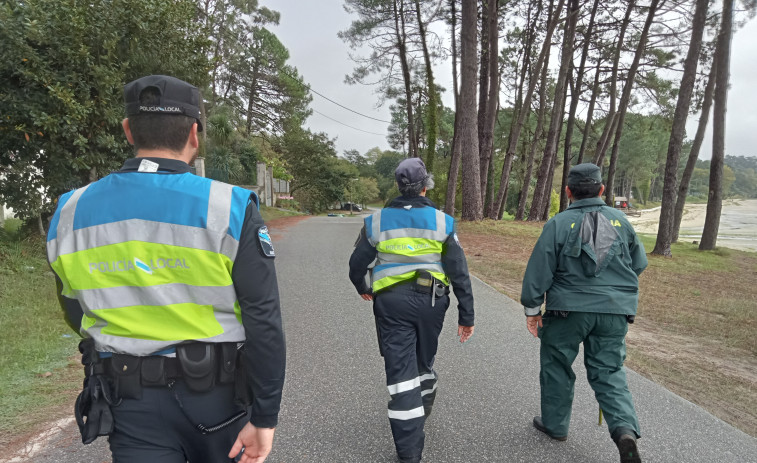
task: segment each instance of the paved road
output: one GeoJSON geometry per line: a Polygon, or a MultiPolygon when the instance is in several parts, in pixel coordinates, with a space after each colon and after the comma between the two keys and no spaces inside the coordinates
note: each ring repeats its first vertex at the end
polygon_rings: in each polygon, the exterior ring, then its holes
{"type": "MultiPolygon", "coordinates": [[[[360,226],[360,218],[317,217],[306,220],[283,234],[276,244],[277,260],[288,349],[287,379],[275,446],[268,463],[396,462],[385,407],[388,397],[384,381],[382,360],[378,354],[370,304],[359,299],[347,278],[347,261],[360,226]]],[[[556,443],[531,428],[531,418],[539,413],[538,342],[526,332],[521,306],[476,279],[473,284],[476,301],[476,333],[470,341],[462,346],[456,341],[456,304],[454,299],[442,333],[436,367],[440,375],[439,392],[434,410],[426,425],[426,448],[423,461],[438,463],[469,462],[614,462],[619,458],[605,426],[597,426],[597,405],[587,384],[582,364],[576,366],[578,379],[569,441],[556,443]]],[[[734,428],[643,377],[629,371],[629,384],[636,402],[643,434],[639,449],[645,462],[757,462],[757,440],[734,428]]],[[[34,462],[110,462],[105,439],[98,440],[95,446],[81,446],[70,426],[34,457],[34,462]]]]}

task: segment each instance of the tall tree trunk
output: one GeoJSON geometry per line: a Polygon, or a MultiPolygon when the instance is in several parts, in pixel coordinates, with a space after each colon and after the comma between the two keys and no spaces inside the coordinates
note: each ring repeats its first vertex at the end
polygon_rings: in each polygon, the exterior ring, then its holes
{"type": "MultiPolygon", "coordinates": [[[[484,17],[484,21],[489,22],[487,43],[488,47],[487,71],[488,81],[486,86],[488,91],[484,108],[479,107],[479,114],[484,110],[483,127],[479,126],[479,142],[481,182],[482,205],[487,203],[487,196],[490,165],[493,153],[493,134],[497,116],[499,90],[498,41],[498,0],[486,0],[487,13],[484,17]]],[[[478,122],[481,123],[481,117],[478,122]]]]}
{"type": "Polygon", "coordinates": [[[217,100],[218,72],[224,60],[221,55],[222,51],[222,47],[224,42],[226,14],[222,11],[221,15],[221,19],[216,38],[216,45],[212,60],[213,64],[213,69],[211,75],[211,91],[210,100],[214,109],[217,104],[217,100]]]}
{"type": "Polygon", "coordinates": [[[455,108],[457,112],[458,104],[459,90],[458,81],[457,58],[458,60],[457,41],[457,17],[456,6],[457,0],[450,0],[451,20],[451,45],[453,78],[453,92],[455,108]]]}
{"type": "Polygon", "coordinates": [[[618,71],[621,52],[623,46],[625,34],[629,23],[631,14],[635,4],[635,0],[629,0],[618,37],[613,64],[610,93],[610,109],[605,119],[605,123],[602,134],[598,143],[596,152],[594,158],[594,163],[601,168],[604,161],[606,151],[611,135],[615,129],[617,120],[615,112],[616,105],[617,89],[618,71]]]}
{"type": "Polygon", "coordinates": [[[559,22],[560,16],[565,0],[558,0],[558,6],[552,15],[554,1],[550,2],[547,31],[545,39],[535,65],[531,70],[529,85],[516,123],[511,132],[507,150],[503,166],[501,179],[496,201],[496,206],[492,210],[497,212],[497,215],[491,218],[498,219],[502,217],[499,211],[504,210],[509,183],[510,172],[517,147],[519,137],[525,121],[525,115],[530,109],[531,102],[537,82],[536,76],[540,74],[542,67],[546,65],[545,58],[548,50],[551,45],[552,36],[555,28],[559,22]]]}
{"type": "Polygon", "coordinates": [[[250,88],[250,92],[248,100],[247,110],[246,133],[249,138],[251,136],[252,128],[252,114],[256,97],[257,75],[258,75],[257,70],[253,70],[253,77],[252,82],[250,88]]]}
{"type": "Polygon", "coordinates": [[[552,184],[551,172],[554,167],[557,148],[563,123],[565,92],[568,73],[573,56],[573,42],[579,7],[579,0],[570,0],[570,5],[567,12],[561,52],[561,62],[556,85],[548,134],[542,162],[539,169],[538,176],[531,207],[529,214],[529,220],[540,220],[545,201],[549,203],[550,195],[547,186],[552,184]]]}
{"type": "Polygon", "coordinates": [[[723,0],[723,6],[721,24],[715,56],[715,60],[717,64],[713,117],[713,144],[710,171],[708,200],[704,228],[699,247],[700,250],[714,250],[717,241],[722,205],[722,182],[725,151],[725,138],[727,101],[730,69],[730,49],[732,33],[733,0],[723,0]]]}
{"type": "Polygon", "coordinates": [[[706,18],[709,0],[697,0],[692,27],[692,33],[683,72],[668,148],[664,177],[661,209],[656,243],[652,254],[667,256],[672,256],[671,250],[677,183],[677,174],[681,148],[686,131],[685,126],[687,119],[692,95],[696,79],[697,68],[706,18]]]}
{"type": "Polygon", "coordinates": [[[452,153],[447,182],[447,188],[445,202],[445,212],[453,217],[455,212],[456,192],[461,156],[461,147],[457,140],[459,135],[459,92],[457,74],[457,19],[456,6],[457,0],[450,0],[451,24],[451,42],[453,81],[453,92],[455,108],[455,113],[452,146],[452,153]]]}
{"type": "Polygon", "coordinates": [[[461,66],[460,123],[459,127],[460,133],[457,139],[462,148],[463,184],[463,193],[462,220],[481,220],[483,216],[480,187],[480,172],[477,130],[476,91],[476,67],[477,57],[476,52],[477,14],[476,1],[466,0],[462,4],[461,51],[461,66]]]}
{"type": "Polygon", "coordinates": [[[685,204],[691,179],[705,134],[708,123],[715,85],[716,64],[713,62],[704,91],[701,113],[696,133],[691,148],[688,159],[679,183],[675,209],[675,217],[673,227],[672,241],[676,242],[678,239],[679,232],[685,204]]]}
{"type": "Polygon", "coordinates": [[[587,28],[584,37],[584,41],[580,63],[577,72],[574,85],[571,94],[571,101],[564,142],[564,155],[562,183],[560,193],[560,211],[564,211],[568,204],[565,188],[571,163],[572,151],[572,139],[578,105],[582,91],[585,67],[588,56],[597,8],[600,0],[594,0],[587,28]]]}
{"type": "Polygon", "coordinates": [[[438,131],[437,110],[438,106],[437,101],[437,93],[434,81],[432,65],[426,39],[426,26],[422,21],[420,4],[419,0],[415,0],[416,13],[422,45],[427,82],[427,89],[428,97],[426,126],[426,158],[425,163],[428,171],[433,172],[436,154],[435,151],[438,131]]]}
{"type": "MultiPolygon", "coordinates": [[[[520,71],[514,76],[514,85],[516,89],[516,93],[510,129],[510,138],[513,134],[522,108],[523,90],[526,80],[529,75],[530,54],[536,34],[535,32],[543,7],[543,2],[539,0],[536,7],[536,12],[533,16],[533,20],[531,15],[533,4],[529,2],[529,7],[527,15],[527,23],[531,25],[525,32],[526,36],[525,44],[522,48],[522,62],[520,71]]],[[[491,171],[492,176],[489,187],[489,201],[486,205],[485,216],[491,218],[502,218],[503,210],[502,204],[497,210],[496,191],[496,185],[493,179],[495,173],[491,171]]],[[[548,48],[545,62],[549,62],[549,50],[552,48],[548,48]]],[[[552,16],[548,16],[548,24],[552,16]]],[[[525,110],[530,111],[530,107],[525,110]]]]}
{"type": "Polygon", "coordinates": [[[538,144],[538,139],[542,137],[543,128],[547,105],[546,100],[548,85],[548,66],[543,66],[540,82],[539,105],[536,128],[533,142],[530,147],[526,171],[520,193],[518,208],[515,217],[516,220],[523,220],[533,169],[535,154],[538,144]]]}
{"type": "Polygon", "coordinates": [[[599,92],[599,81],[601,66],[601,61],[597,61],[595,76],[592,90],[592,94],[587,111],[587,117],[583,132],[581,145],[576,163],[577,164],[583,163],[586,146],[591,131],[591,127],[596,100],[599,92]]]}
{"type": "Polygon", "coordinates": [[[622,95],[618,109],[618,117],[616,123],[616,128],[608,172],[606,186],[606,204],[613,207],[614,183],[614,179],[619,149],[619,143],[621,138],[624,125],[624,120],[630,100],[632,88],[641,57],[644,53],[646,46],[649,31],[658,7],[659,0],[652,0],[648,8],[648,12],[635,54],[633,61],[628,71],[622,95]]]}
{"type": "Polygon", "coordinates": [[[481,0],[476,2],[481,4],[481,16],[479,40],[480,52],[478,82],[478,112],[477,116],[479,145],[479,154],[481,158],[484,147],[482,140],[485,126],[489,79],[489,60],[490,56],[489,51],[489,30],[490,22],[488,19],[489,9],[487,4],[490,0],[481,0]]]}
{"type": "Polygon", "coordinates": [[[411,79],[409,65],[407,60],[406,37],[404,17],[404,0],[393,0],[393,7],[395,26],[395,35],[404,83],[406,103],[406,110],[408,130],[409,157],[418,157],[417,148],[415,122],[413,113],[412,102],[411,79]]]}

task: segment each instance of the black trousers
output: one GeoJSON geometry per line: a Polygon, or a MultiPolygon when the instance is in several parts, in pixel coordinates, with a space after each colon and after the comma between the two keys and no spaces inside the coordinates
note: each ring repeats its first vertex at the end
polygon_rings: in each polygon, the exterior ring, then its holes
{"type": "Polygon", "coordinates": [[[249,420],[249,414],[226,428],[204,436],[194,425],[214,426],[242,409],[234,403],[233,384],[219,385],[205,394],[189,391],[181,379],[173,386],[193,424],[181,410],[173,392],[166,387],[143,387],[142,400],[124,399],[120,405],[112,408],[115,424],[114,430],[109,437],[109,441],[114,463],[222,463],[234,461],[227,456],[240,430],[249,420]]]}
{"type": "Polygon", "coordinates": [[[385,290],[377,294],[374,300],[374,312],[378,329],[380,346],[384,357],[387,385],[391,399],[388,404],[388,416],[398,456],[409,461],[419,461],[423,450],[425,434],[423,429],[426,417],[424,410],[429,410],[435,400],[438,376],[433,367],[438,345],[438,339],[443,325],[445,314],[450,302],[447,295],[437,297],[432,307],[432,294],[424,294],[413,290],[411,285],[405,284],[385,290]]]}

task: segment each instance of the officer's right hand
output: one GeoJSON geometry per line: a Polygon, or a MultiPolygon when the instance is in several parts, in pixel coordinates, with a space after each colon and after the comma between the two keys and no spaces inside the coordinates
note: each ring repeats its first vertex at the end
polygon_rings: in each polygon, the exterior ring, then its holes
{"type": "Polygon", "coordinates": [[[229,453],[229,458],[235,458],[244,447],[244,451],[240,459],[240,463],[263,463],[271,451],[275,428],[257,428],[248,422],[245,426],[239,433],[235,442],[229,453]]]}
{"type": "Polygon", "coordinates": [[[535,316],[527,316],[527,329],[534,337],[538,337],[538,328],[542,327],[542,315],[537,315],[535,316]]]}
{"type": "Polygon", "coordinates": [[[460,338],[460,342],[463,343],[467,341],[473,334],[474,330],[474,326],[467,326],[459,325],[458,328],[458,337],[460,338]]]}
{"type": "Polygon", "coordinates": [[[373,297],[372,294],[361,294],[360,297],[367,301],[372,301],[373,297]]]}

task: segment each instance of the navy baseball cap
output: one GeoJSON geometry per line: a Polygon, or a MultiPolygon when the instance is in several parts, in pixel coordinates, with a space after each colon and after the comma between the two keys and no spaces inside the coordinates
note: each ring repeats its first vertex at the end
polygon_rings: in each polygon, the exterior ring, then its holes
{"type": "Polygon", "coordinates": [[[200,120],[200,94],[197,88],[186,82],[170,76],[160,75],[151,75],[140,78],[125,85],[124,92],[125,109],[127,117],[142,114],[186,115],[197,120],[199,132],[203,130],[202,124],[200,120]],[[145,106],[140,104],[140,95],[146,88],[155,88],[160,96],[156,104],[145,106]]]}
{"type": "Polygon", "coordinates": [[[407,185],[417,183],[422,181],[429,176],[428,175],[425,165],[421,159],[416,157],[412,157],[401,161],[395,171],[395,176],[396,180],[399,185],[407,185]]]}
{"type": "Polygon", "coordinates": [[[600,168],[596,165],[592,163],[582,163],[571,168],[568,177],[567,185],[594,184],[602,184],[602,177],[600,168]]]}

